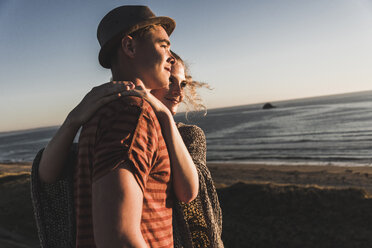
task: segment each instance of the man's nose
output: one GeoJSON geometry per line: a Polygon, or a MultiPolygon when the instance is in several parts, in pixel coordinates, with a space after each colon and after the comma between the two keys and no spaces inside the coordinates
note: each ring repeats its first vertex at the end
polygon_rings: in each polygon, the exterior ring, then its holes
{"type": "Polygon", "coordinates": [[[175,65],[176,59],[176,58],[172,55],[170,51],[169,52],[169,59],[168,57],[167,62],[173,65],[174,63],[175,65]]]}

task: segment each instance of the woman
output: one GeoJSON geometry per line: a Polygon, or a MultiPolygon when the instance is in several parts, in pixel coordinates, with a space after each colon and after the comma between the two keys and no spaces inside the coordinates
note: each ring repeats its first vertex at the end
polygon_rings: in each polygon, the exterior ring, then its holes
{"type": "MultiPolygon", "coordinates": [[[[199,178],[199,193],[195,200],[187,204],[177,201],[173,208],[173,222],[175,247],[224,247],[221,239],[222,225],[222,216],[216,191],[209,171],[206,165],[206,141],[204,133],[200,128],[194,125],[186,125],[182,123],[177,124],[180,133],[197,169],[199,178]]],[[[176,65],[172,67],[169,90],[165,89],[153,90],[151,93],[165,105],[171,111],[173,115],[176,114],[179,105],[183,100],[185,96],[185,90],[188,90],[186,97],[189,103],[195,106],[201,106],[197,100],[199,99],[196,94],[195,88],[205,86],[205,84],[193,81],[191,77],[186,75],[186,67],[179,55],[173,54],[177,61],[176,65]]]]}
{"type": "MultiPolygon", "coordinates": [[[[222,226],[222,217],[216,191],[209,171],[206,165],[206,144],[204,132],[198,127],[179,123],[177,125],[178,129],[195,165],[199,179],[199,192],[195,200],[189,203],[184,203],[176,201],[173,208],[174,243],[175,247],[223,247],[221,238],[222,226]]],[[[120,82],[113,84],[108,83],[93,89],[82,101],[68,116],[63,124],[46,148],[43,153],[39,167],[39,176],[42,182],[55,182],[62,174],[65,162],[68,156],[72,142],[80,126],[86,122],[100,106],[121,96],[127,94],[133,94],[134,85],[129,82],[120,82]]],[[[156,113],[167,108],[174,115],[177,111],[179,105],[183,100],[185,96],[185,89],[189,89],[186,98],[190,104],[196,105],[198,99],[194,88],[204,86],[204,84],[192,81],[191,77],[186,75],[185,64],[178,55],[174,54],[178,62],[172,67],[169,88],[165,89],[153,90],[150,95],[145,91],[137,88],[134,92],[146,98],[151,104],[156,113]]],[[[177,159],[167,143],[172,165],[177,162],[177,159]]]]}

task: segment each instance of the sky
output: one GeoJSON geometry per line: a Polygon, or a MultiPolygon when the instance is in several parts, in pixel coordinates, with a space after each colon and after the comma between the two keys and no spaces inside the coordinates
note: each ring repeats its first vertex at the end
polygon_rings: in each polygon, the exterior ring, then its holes
{"type": "Polygon", "coordinates": [[[208,109],[215,108],[334,94],[368,90],[372,90],[372,0],[315,0],[311,1],[279,0],[187,0],[126,1],[112,0],[49,1],[35,0],[0,0],[0,132],[56,125],[60,125],[68,114],[92,87],[110,81],[110,71],[101,67],[98,62],[99,45],[95,34],[100,19],[110,10],[121,5],[132,4],[148,5],[157,16],[171,16],[178,23],[171,37],[172,49],[188,63],[191,74],[195,80],[209,83],[213,90],[203,89],[200,93],[208,109]]]}

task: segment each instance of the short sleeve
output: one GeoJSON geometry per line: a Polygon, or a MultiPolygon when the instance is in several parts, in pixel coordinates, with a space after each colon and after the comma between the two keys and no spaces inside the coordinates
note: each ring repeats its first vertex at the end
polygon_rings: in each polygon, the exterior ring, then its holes
{"type": "Polygon", "coordinates": [[[155,115],[150,105],[145,104],[143,105],[147,105],[143,110],[143,112],[140,118],[134,134],[133,140],[128,152],[129,163],[131,163],[135,178],[139,184],[143,192],[145,192],[146,184],[148,177],[150,172],[153,167],[157,157],[159,144],[158,140],[158,133],[154,123],[154,117],[155,115]]]}
{"type": "Polygon", "coordinates": [[[93,181],[95,181],[118,167],[126,167],[132,172],[142,190],[144,190],[149,173],[151,169],[153,155],[156,151],[155,146],[156,145],[153,125],[153,121],[149,118],[147,105],[143,106],[144,101],[140,98],[136,98],[136,104],[130,104],[121,102],[107,106],[109,111],[101,113],[96,135],[96,140],[94,148],[92,173],[93,181]]]}

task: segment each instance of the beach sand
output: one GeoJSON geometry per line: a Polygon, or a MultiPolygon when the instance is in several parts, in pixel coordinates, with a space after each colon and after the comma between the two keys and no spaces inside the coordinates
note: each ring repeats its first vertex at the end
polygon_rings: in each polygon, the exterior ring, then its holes
{"type": "Polygon", "coordinates": [[[0,164],[0,243],[0,247],[5,248],[12,247],[16,248],[33,247],[38,247],[38,240],[31,202],[30,187],[30,163],[26,163],[24,164],[0,164]]]}
{"type": "MultiPolygon", "coordinates": [[[[207,163],[217,187],[223,213],[223,239],[226,247],[370,247],[372,243],[372,204],[372,167],[301,166],[221,163],[207,163]]],[[[29,184],[30,164],[0,164],[0,247],[39,247],[32,209],[29,184]]]]}
{"type": "Polygon", "coordinates": [[[329,165],[325,166],[296,165],[275,165],[253,164],[225,163],[208,163],[208,167],[210,170],[215,183],[217,187],[222,187],[231,185],[238,182],[243,182],[253,184],[258,184],[273,183],[280,185],[292,184],[306,186],[316,186],[342,189],[351,187],[354,188],[360,188],[365,190],[372,195],[372,167],[358,166],[335,166],[329,165]]]}

